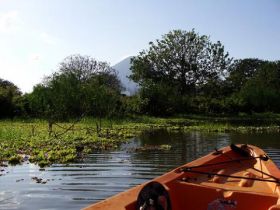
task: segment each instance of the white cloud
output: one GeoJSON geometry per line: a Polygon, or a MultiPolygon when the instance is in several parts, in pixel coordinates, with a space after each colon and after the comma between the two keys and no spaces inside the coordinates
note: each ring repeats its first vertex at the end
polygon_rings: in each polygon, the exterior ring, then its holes
{"type": "Polygon", "coordinates": [[[6,32],[15,31],[19,28],[22,23],[20,19],[19,20],[18,12],[16,11],[11,11],[4,13],[0,13],[0,32],[6,32]]]}

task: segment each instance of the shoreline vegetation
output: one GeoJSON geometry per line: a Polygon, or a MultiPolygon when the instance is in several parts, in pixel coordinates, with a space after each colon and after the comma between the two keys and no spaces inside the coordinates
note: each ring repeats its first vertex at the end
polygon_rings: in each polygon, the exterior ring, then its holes
{"type": "MultiPolygon", "coordinates": [[[[244,133],[251,132],[280,132],[280,115],[269,113],[258,114],[256,113],[251,115],[243,114],[236,116],[208,116],[192,115],[166,118],[162,118],[143,116],[136,116],[128,118],[111,120],[107,119],[83,118],[78,122],[74,120],[67,122],[54,123],[51,134],[48,128],[48,122],[44,120],[33,119],[25,120],[16,119],[14,120],[4,120],[0,121],[0,167],[7,166],[6,162],[13,165],[27,161],[35,163],[42,167],[55,163],[71,163],[83,158],[88,154],[98,151],[116,149],[122,144],[139,135],[144,131],[150,131],[156,129],[165,129],[171,132],[186,132],[190,131],[213,132],[240,132],[244,133]]],[[[161,147],[164,149],[171,149],[168,145],[161,147]]],[[[147,149],[151,148],[160,149],[155,147],[148,147],[147,149]]]]}
{"type": "MultiPolygon", "coordinates": [[[[233,59],[220,41],[213,42],[208,35],[201,35],[193,29],[188,31],[178,29],[166,33],[159,39],[149,42],[149,47],[141,51],[130,59],[130,74],[129,78],[137,84],[139,89],[130,95],[124,94],[125,89],[118,76],[118,72],[105,61],[99,61],[87,55],[76,54],[67,56],[58,66],[55,72],[47,76],[38,84],[34,86],[32,92],[23,94],[17,86],[11,82],[0,78],[0,119],[14,119],[0,121],[0,163],[7,162],[11,164],[18,164],[25,160],[35,163],[42,167],[55,163],[68,163],[78,161],[88,154],[98,150],[117,149],[119,145],[147,130],[160,129],[179,132],[191,131],[212,132],[279,132],[280,118],[280,110],[280,60],[271,61],[255,58],[233,59]]],[[[157,149],[152,145],[144,149],[157,149]]],[[[161,148],[170,149],[167,144],[161,148]]]]}

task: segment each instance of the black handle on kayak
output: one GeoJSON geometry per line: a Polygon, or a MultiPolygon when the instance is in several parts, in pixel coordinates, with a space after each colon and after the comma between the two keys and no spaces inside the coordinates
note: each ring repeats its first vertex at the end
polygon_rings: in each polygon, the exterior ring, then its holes
{"type": "Polygon", "coordinates": [[[247,145],[243,145],[240,147],[239,147],[232,143],[230,146],[231,150],[241,155],[241,156],[248,157],[252,157],[252,156],[248,150],[248,146],[247,145]]]}

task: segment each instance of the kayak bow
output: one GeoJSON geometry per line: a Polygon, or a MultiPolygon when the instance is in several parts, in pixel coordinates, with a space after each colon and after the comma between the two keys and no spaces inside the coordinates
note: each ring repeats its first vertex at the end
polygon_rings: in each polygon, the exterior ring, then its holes
{"type": "Polygon", "coordinates": [[[191,210],[216,210],[225,209],[246,210],[250,209],[259,210],[280,210],[280,170],[266,154],[264,151],[257,147],[250,145],[233,145],[232,145],[213,152],[203,157],[186,164],[171,171],[147,183],[142,184],[120,193],[103,201],[88,206],[83,210],[98,210],[96,209],[109,210],[182,210],[186,209],[191,210]]]}

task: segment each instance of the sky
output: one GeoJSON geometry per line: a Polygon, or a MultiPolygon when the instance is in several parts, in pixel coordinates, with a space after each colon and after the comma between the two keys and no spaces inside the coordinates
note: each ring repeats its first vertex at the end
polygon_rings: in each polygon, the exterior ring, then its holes
{"type": "Polygon", "coordinates": [[[58,70],[58,65],[65,57],[74,54],[88,55],[100,61],[108,61],[112,66],[126,57],[136,55],[141,51],[148,48],[148,43],[160,38],[171,30],[178,29],[189,31],[194,29],[201,35],[209,35],[212,42],[220,41],[231,56],[237,59],[248,58],[258,58],[268,60],[280,60],[280,0],[152,0],[27,0],[0,0],[0,78],[11,81],[20,88],[22,92],[31,92],[34,85],[40,83],[44,77],[49,75],[58,70]]]}

